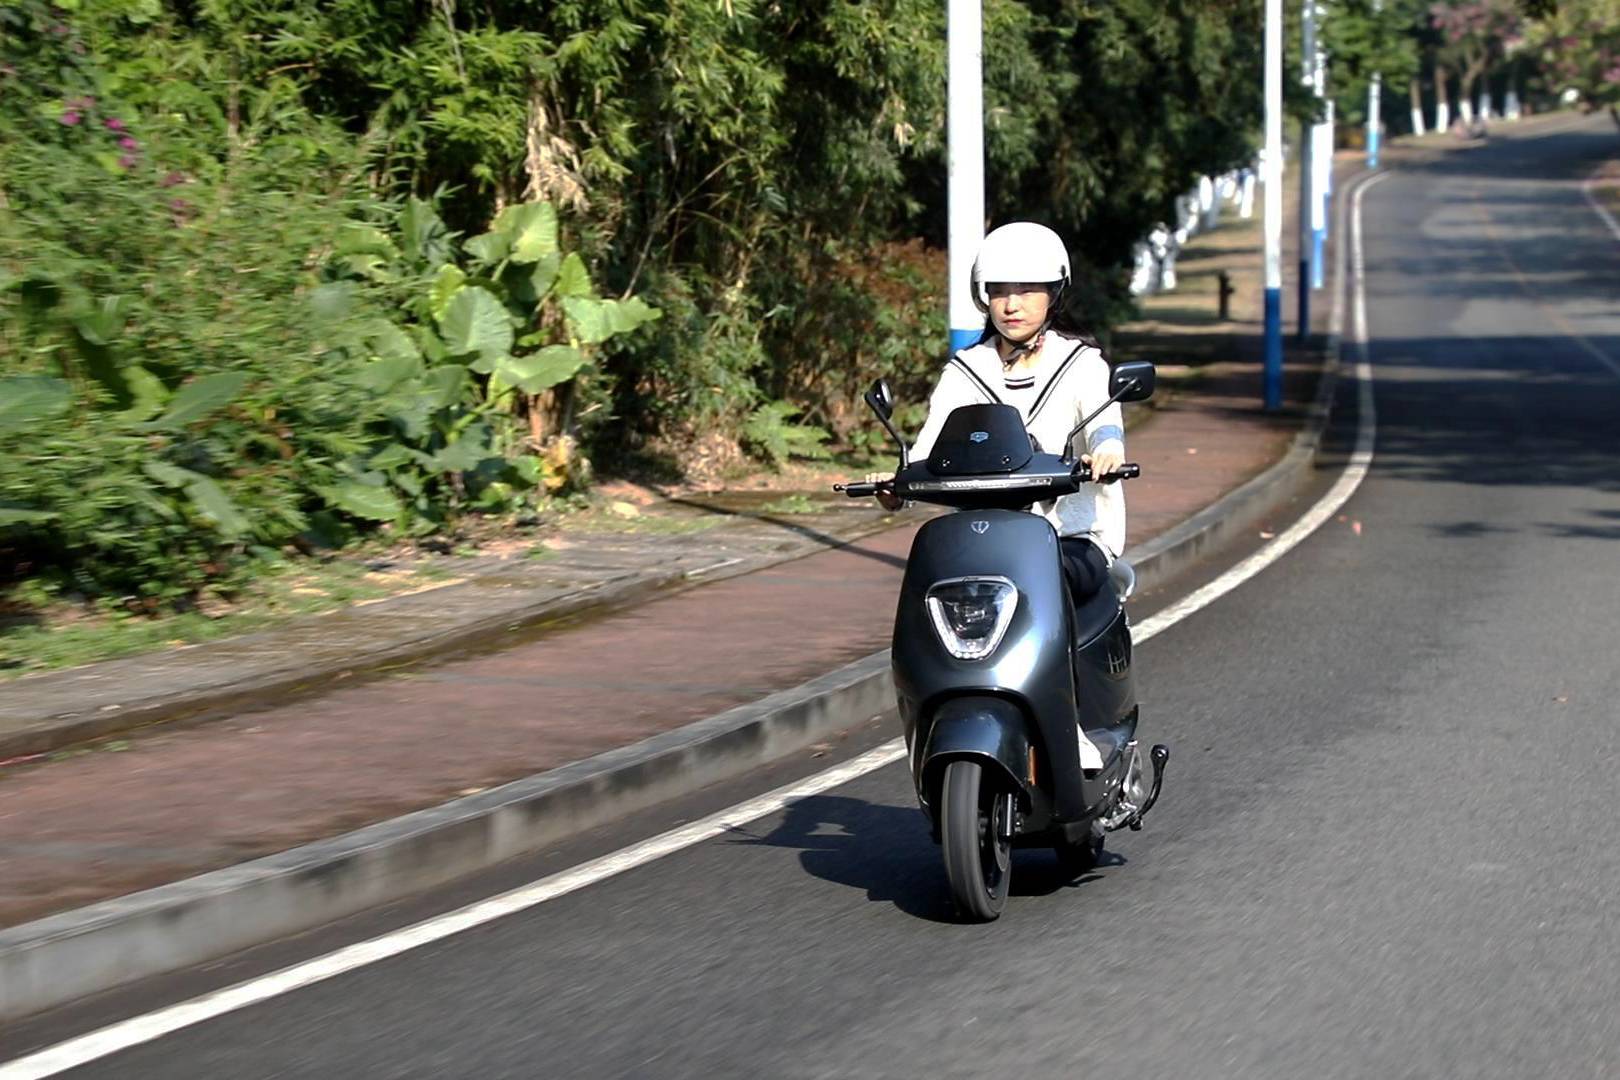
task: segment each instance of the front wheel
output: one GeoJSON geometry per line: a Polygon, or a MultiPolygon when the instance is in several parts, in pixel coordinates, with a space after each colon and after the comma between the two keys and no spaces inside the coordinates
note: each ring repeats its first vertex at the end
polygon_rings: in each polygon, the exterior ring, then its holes
{"type": "Polygon", "coordinates": [[[1006,818],[1011,812],[1010,801],[996,785],[984,783],[984,771],[977,761],[963,760],[949,762],[944,773],[941,801],[941,833],[946,873],[955,902],[963,914],[976,921],[996,920],[1005,905],[1010,879],[1012,822],[1006,818]]]}

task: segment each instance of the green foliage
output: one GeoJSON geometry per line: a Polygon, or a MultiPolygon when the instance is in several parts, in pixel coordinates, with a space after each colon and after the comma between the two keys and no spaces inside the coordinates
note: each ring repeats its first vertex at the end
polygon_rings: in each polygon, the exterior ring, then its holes
{"type": "Polygon", "coordinates": [[[107,5],[97,20],[41,5],[10,5],[1,71],[9,106],[0,112],[0,541],[6,563],[81,595],[127,597],[140,609],[187,602],[205,588],[231,588],[248,565],[292,543],[336,542],[380,522],[417,534],[437,530],[466,510],[507,511],[534,493],[542,476],[515,395],[568,380],[589,361],[589,347],[657,317],[642,301],[599,299],[581,269],[565,279],[554,208],[540,202],[510,207],[481,239],[495,261],[459,255],[455,236],[426,200],[393,208],[370,191],[361,145],[301,104],[291,84],[235,78],[227,6],[203,7],[198,37],[152,32],[135,51],[119,35],[147,6],[107,5]],[[210,32],[223,38],[218,55],[197,48],[210,32]]]}
{"type": "Polygon", "coordinates": [[[795,456],[822,460],[829,456],[824,444],[828,437],[826,432],[813,426],[791,422],[798,410],[787,402],[771,401],[754,410],[741,425],[741,436],[744,447],[773,466],[780,466],[795,456]]]}

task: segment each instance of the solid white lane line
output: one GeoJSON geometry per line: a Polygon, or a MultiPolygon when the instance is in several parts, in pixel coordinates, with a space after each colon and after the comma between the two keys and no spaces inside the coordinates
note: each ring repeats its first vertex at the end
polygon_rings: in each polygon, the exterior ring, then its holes
{"type": "MultiPolygon", "coordinates": [[[[731,831],[806,798],[837,787],[905,758],[904,740],[894,739],[841,765],[659,835],[505,893],[242,983],[93,1031],[0,1066],[0,1080],[40,1080],[157,1039],[167,1034],[378,962],[552,900],[731,831]]],[[[1353,195],[1353,252],[1360,414],[1356,456],[1324,500],[1262,553],[1266,558],[1251,557],[1182,602],[1133,628],[1133,638],[1140,644],[1202,608],[1269,565],[1330,517],[1361,481],[1372,456],[1373,423],[1370,369],[1366,360],[1366,322],[1362,272],[1360,214],[1361,193],[1388,174],[1380,174],[1360,186],[1353,195]]]]}
{"type": "Polygon", "coordinates": [[[1594,194],[1593,189],[1595,183],[1598,178],[1595,170],[1592,175],[1588,176],[1582,184],[1581,190],[1587,201],[1609,230],[1620,241],[1620,224],[1607,208],[1603,206],[1594,194]]]}

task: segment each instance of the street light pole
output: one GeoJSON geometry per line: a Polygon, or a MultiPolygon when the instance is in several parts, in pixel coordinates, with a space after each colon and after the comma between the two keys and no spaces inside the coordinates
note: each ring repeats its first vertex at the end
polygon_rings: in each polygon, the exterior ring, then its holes
{"type": "Polygon", "coordinates": [[[947,18],[948,86],[948,280],[950,347],[952,353],[975,344],[982,334],[985,319],[974,304],[970,286],[971,266],[982,241],[985,215],[982,59],[982,0],[948,0],[947,18]]]}
{"type": "Polygon", "coordinates": [[[1265,253],[1264,336],[1264,401],[1268,411],[1280,408],[1282,393],[1281,271],[1280,266],[1282,221],[1281,206],[1282,150],[1282,0],[1265,0],[1265,48],[1264,67],[1265,155],[1263,164],[1265,253]]]}
{"type": "MultiPolygon", "coordinates": [[[[1381,72],[1376,71],[1372,74],[1369,91],[1366,138],[1367,152],[1366,164],[1369,169],[1377,169],[1381,128],[1381,72]]],[[[1381,19],[1382,4],[1381,0],[1373,0],[1372,8],[1375,21],[1381,19]]],[[[1382,25],[1375,25],[1375,32],[1379,41],[1383,40],[1382,25]]]]}
{"type": "MultiPolygon", "coordinates": [[[[1314,172],[1312,208],[1313,244],[1311,283],[1313,289],[1323,288],[1325,267],[1324,250],[1326,239],[1329,189],[1331,185],[1334,119],[1334,102],[1326,101],[1324,120],[1314,129],[1311,164],[1314,172]]],[[[1315,43],[1314,58],[1313,90],[1319,102],[1326,97],[1326,54],[1318,39],[1315,43]]],[[[1313,22],[1322,15],[1320,5],[1313,7],[1313,22]]]]}
{"type": "MultiPolygon", "coordinates": [[[[1312,274],[1311,258],[1314,247],[1314,234],[1312,219],[1314,168],[1313,157],[1315,139],[1313,122],[1302,120],[1299,160],[1300,182],[1297,309],[1298,313],[1297,340],[1304,344],[1310,332],[1310,297],[1312,274]]],[[[1302,0],[1302,82],[1308,89],[1315,83],[1315,0],[1302,0]]]]}

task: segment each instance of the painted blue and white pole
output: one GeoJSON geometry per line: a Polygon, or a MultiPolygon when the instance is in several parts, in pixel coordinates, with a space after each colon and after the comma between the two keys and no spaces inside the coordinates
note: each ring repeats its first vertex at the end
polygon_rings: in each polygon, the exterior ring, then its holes
{"type": "Polygon", "coordinates": [[[948,281],[950,347],[952,353],[975,344],[983,333],[984,317],[973,302],[970,283],[972,264],[983,238],[985,212],[982,61],[982,0],[948,0],[947,20],[948,54],[948,281]]]}
{"type": "MultiPolygon", "coordinates": [[[[1381,72],[1375,71],[1372,75],[1369,87],[1366,139],[1367,154],[1366,164],[1369,169],[1376,169],[1378,165],[1379,146],[1381,131],[1381,72]]],[[[1382,15],[1382,0],[1373,0],[1373,12],[1376,21],[1382,15]]]]}
{"type": "Polygon", "coordinates": [[[1265,0],[1264,108],[1265,118],[1265,149],[1262,174],[1264,193],[1264,399],[1267,410],[1275,410],[1281,406],[1283,364],[1281,314],[1282,154],[1283,105],[1282,100],[1282,0],[1265,0]]]}
{"type": "MultiPolygon", "coordinates": [[[[1316,127],[1312,159],[1315,178],[1312,207],[1313,252],[1312,267],[1312,289],[1321,289],[1324,284],[1325,249],[1332,176],[1332,159],[1334,139],[1334,104],[1330,99],[1326,106],[1326,119],[1316,127]]],[[[1319,67],[1319,75],[1324,74],[1319,67]]]]}
{"type": "Polygon", "coordinates": [[[1369,87],[1369,95],[1366,139],[1367,151],[1366,164],[1369,169],[1376,169],[1378,165],[1381,129],[1381,73],[1374,72],[1369,87]]]}
{"type": "MultiPolygon", "coordinates": [[[[1314,241],[1312,209],[1313,203],[1315,126],[1313,122],[1303,122],[1301,128],[1299,163],[1300,176],[1297,303],[1297,340],[1302,343],[1308,339],[1310,331],[1310,298],[1314,241]]],[[[1306,88],[1314,87],[1316,63],[1315,18],[1316,0],[1303,0],[1301,12],[1302,36],[1301,81],[1306,88]]]]}
{"type": "MultiPolygon", "coordinates": [[[[1313,132],[1311,163],[1313,173],[1312,232],[1313,248],[1311,282],[1312,289],[1321,289],[1324,283],[1324,257],[1332,167],[1334,117],[1334,103],[1328,100],[1325,115],[1313,132]]],[[[1314,42],[1314,67],[1312,84],[1315,95],[1320,101],[1326,98],[1326,54],[1319,37],[1314,42]]],[[[1320,4],[1313,6],[1313,25],[1323,14],[1320,4]]]]}

